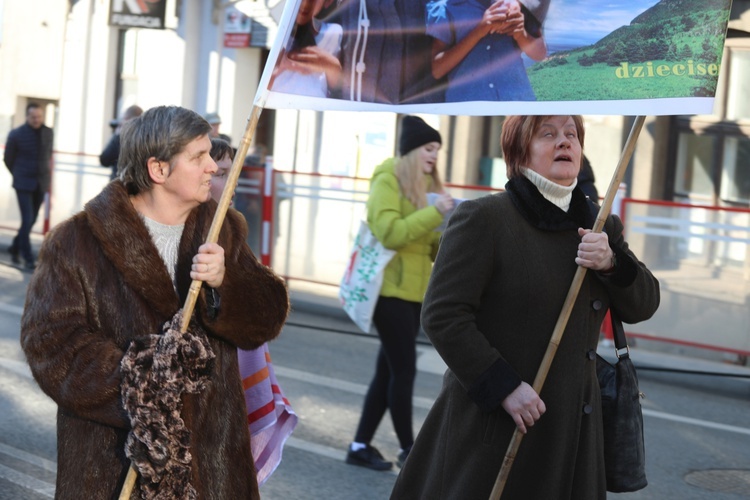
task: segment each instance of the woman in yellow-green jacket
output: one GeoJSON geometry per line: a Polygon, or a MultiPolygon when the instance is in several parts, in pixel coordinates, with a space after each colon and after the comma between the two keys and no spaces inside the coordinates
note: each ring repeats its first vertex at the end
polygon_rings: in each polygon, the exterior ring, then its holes
{"type": "Polygon", "coordinates": [[[416,345],[422,301],[426,290],[440,234],[437,230],[446,215],[454,207],[454,200],[445,192],[436,167],[437,155],[442,143],[440,133],[416,116],[407,116],[402,120],[399,141],[399,157],[387,160],[376,168],[371,180],[370,194],[367,204],[367,219],[371,230],[384,247],[398,251],[385,269],[384,280],[373,318],[381,343],[374,375],[365,398],[363,410],[355,437],[348,450],[346,462],[376,470],[388,470],[393,466],[370,443],[385,412],[389,410],[400,445],[397,461],[399,467],[406,458],[414,441],[412,425],[412,398],[414,381],[416,374],[416,345]],[[428,204],[428,193],[432,193],[428,204]]]}

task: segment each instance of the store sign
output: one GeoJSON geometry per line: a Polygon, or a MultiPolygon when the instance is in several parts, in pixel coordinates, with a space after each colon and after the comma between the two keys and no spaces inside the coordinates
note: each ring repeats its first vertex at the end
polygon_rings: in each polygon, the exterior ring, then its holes
{"type": "Polygon", "coordinates": [[[230,48],[241,48],[250,46],[251,38],[251,33],[252,23],[250,17],[233,6],[229,6],[225,11],[224,26],[224,46],[230,48]]]}
{"type": "Polygon", "coordinates": [[[110,0],[110,10],[109,25],[114,27],[123,28],[139,28],[164,29],[166,6],[166,0],[110,0]]]}

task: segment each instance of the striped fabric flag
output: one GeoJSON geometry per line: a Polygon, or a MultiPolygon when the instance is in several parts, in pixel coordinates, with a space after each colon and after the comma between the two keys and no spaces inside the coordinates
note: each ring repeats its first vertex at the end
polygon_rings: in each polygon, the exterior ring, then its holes
{"type": "Polygon", "coordinates": [[[275,375],[268,347],[265,343],[261,348],[249,351],[238,349],[239,368],[246,402],[247,418],[251,439],[251,447],[257,473],[258,484],[262,485],[281,463],[283,446],[297,424],[298,419],[289,402],[284,396],[275,375]]]}

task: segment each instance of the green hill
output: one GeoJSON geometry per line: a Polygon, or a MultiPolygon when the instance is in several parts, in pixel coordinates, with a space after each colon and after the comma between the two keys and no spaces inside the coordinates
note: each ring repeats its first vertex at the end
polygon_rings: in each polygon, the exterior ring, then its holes
{"type": "Polygon", "coordinates": [[[664,97],[684,97],[713,95],[722,54],[724,37],[729,15],[728,0],[663,0],[632,20],[630,25],[619,28],[592,45],[569,51],[556,53],[529,68],[529,77],[539,100],[571,100],[642,99],[664,97]]]}

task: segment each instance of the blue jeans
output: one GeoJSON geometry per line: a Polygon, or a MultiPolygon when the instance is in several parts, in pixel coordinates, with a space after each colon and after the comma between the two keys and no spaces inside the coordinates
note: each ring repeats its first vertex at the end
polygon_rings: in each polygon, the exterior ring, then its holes
{"type": "Polygon", "coordinates": [[[35,259],[31,249],[30,234],[32,228],[36,222],[39,210],[44,199],[44,194],[38,187],[35,191],[20,190],[16,189],[19,209],[21,216],[21,225],[15,238],[9,250],[12,253],[20,253],[27,263],[33,263],[35,259]]]}

